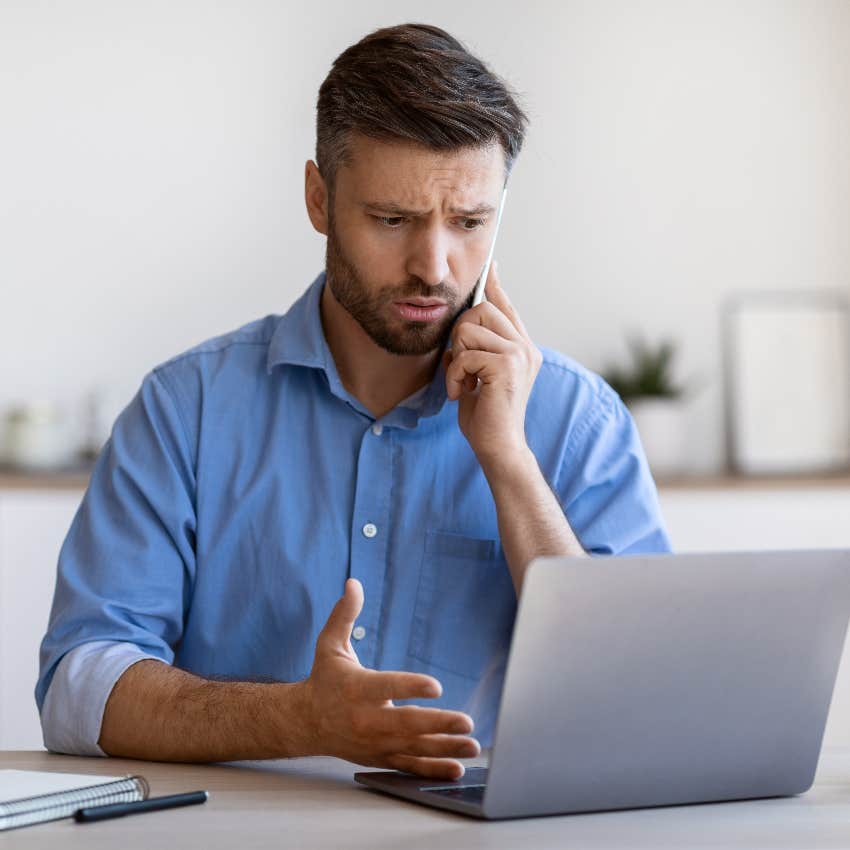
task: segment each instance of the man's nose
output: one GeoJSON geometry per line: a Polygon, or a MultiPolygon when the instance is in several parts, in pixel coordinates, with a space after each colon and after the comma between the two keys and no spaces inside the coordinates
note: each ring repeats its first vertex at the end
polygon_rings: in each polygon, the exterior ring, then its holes
{"type": "Polygon", "coordinates": [[[449,277],[448,248],[446,241],[437,228],[429,228],[417,234],[407,264],[407,272],[411,275],[417,277],[430,286],[437,286],[449,277]]]}

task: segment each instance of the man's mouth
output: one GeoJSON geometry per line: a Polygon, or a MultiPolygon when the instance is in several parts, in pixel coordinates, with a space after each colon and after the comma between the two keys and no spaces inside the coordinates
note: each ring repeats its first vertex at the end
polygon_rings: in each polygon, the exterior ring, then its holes
{"type": "Polygon", "coordinates": [[[404,301],[394,302],[394,307],[401,317],[408,321],[425,322],[431,322],[443,316],[448,308],[447,303],[436,299],[413,298],[404,301]]]}

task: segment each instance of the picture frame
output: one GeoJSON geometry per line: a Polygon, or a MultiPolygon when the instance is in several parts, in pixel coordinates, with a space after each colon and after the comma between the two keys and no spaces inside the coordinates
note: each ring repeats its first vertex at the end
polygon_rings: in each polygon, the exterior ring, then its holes
{"type": "Polygon", "coordinates": [[[850,301],[838,290],[813,290],[809,291],[767,291],[739,293],[726,302],[723,318],[723,336],[727,461],[731,472],[744,475],[806,475],[850,472],[850,301]]]}

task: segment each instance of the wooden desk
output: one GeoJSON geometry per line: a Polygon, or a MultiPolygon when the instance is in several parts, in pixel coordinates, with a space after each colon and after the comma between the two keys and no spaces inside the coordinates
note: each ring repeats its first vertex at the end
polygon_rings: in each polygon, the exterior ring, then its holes
{"type": "Polygon", "coordinates": [[[0,833],[0,848],[40,848],[55,846],[68,850],[184,848],[252,850],[256,848],[339,848],[343,850],[394,848],[421,850],[428,848],[524,848],[698,848],[850,848],[850,750],[829,750],[822,755],[815,786],[801,797],[492,822],[483,822],[385,797],[358,786],[352,779],[354,765],[331,758],[318,758],[208,766],[174,765],[115,759],[91,759],[51,755],[44,752],[0,752],[0,767],[100,774],[140,773],[150,781],[152,795],[200,789],[210,790],[210,801],[203,805],[84,825],[65,820],[0,833]]]}

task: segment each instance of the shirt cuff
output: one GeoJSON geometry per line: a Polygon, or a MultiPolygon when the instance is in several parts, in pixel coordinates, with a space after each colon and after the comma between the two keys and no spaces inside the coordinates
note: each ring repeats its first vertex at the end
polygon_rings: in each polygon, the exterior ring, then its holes
{"type": "Polygon", "coordinates": [[[48,750],[72,755],[103,756],[107,755],[98,745],[103,715],[107,700],[116,682],[127,669],[138,661],[150,658],[164,663],[161,658],[145,653],[132,643],[111,641],[93,641],[79,645],[65,654],[57,666],[42,707],[41,721],[44,744],[48,750]]]}

